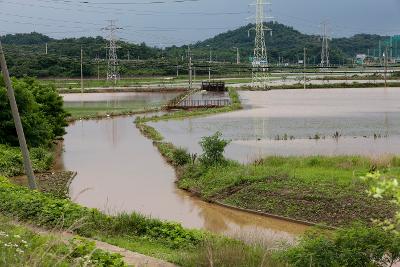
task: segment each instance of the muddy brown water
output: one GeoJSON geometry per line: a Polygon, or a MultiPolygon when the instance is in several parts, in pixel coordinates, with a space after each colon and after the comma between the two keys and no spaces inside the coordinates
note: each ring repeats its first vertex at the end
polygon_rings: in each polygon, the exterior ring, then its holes
{"type": "Polygon", "coordinates": [[[201,153],[201,149],[198,143],[203,136],[208,136],[218,131],[223,133],[224,138],[232,140],[226,151],[227,157],[243,162],[250,162],[262,157],[270,155],[350,155],[359,154],[376,157],[385,154],[400,154],[400,88],[364,88],[362,89],[282,90],[263,92],[240,92],[240,96],[244,105],[244,109],[239,111],[207,117],[165,122],[149,123],[154,127],[169,141],[178,146],[184,147],[193,153],[201,153]],[[289,140],[292,135],[294,140],[280,141],[286,135],[289,140]],[[340,134],[340,138],[332,138],[336,132],[340,134]],[[318,140],[312,140],[316,135],[322,138],[318,140]]]}
{"type": "Polygon", "coordinates": [[[293,242],[298,234],[302,233],[308,228],[303,225],[234,210],[205,202],[191,196],[187,193],[176,188],[175,181],[176,177],[173,168],[166,163],[150,140],[141,135],[134,125],[135,116],[128,116],[98,120],[76,121],[68,127],[64,142],[64,150],[60,158],[60,167],[67,170],[76,171],[77,175],[70,187],[70,196],[76,202],[85,206],[99,209],[109,214],[115,214],[123,212],[136,212],[156,218],[178,222],[189,228],[198,228],[235,237],[251,242],[261,242],[269,247],[278,245],[283,242],[293,242]]]}
{"type": "Polygon", "coordinates": [[[150,140],[142,136],[133,123],[135,117],[120,117],[111,119],[99,120],[77,121],[68,127],[64,143],[64,152],[61,158],[64,169],[77,171],[77,175],[70,187],[71,197],[74,201],[85,206],[97,208],[111,214],[123,212],[137,212],[157,218],[178,222],[189,228],[199,228],[219,233],[246,238],[266,240],[274,244],[283,240],[291,242],[297,234],[304,232],[307,227],[297,224],[238,211],[203,202],[176,188],[175,183],[175,174],[173,168],[166,163],[150,140]]]}

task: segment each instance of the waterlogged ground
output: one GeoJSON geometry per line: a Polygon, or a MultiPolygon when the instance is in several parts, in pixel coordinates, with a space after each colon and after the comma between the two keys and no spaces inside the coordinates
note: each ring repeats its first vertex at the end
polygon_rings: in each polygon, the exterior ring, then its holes
{"type": "Polygon", "coordinates": [[[240,111],[203,118],[185,119],[187,120],[149,123],[154,127],[168,140],[179,146],[187,148],[194,153],[201,153],[198,143],[201,137],[210,135],[218,131],[223,133],[224,138],[232,140],[226,152],[227,157],[244,162],[248,162],[267,155],[348,155],[359,154],[373,156],[389,153],[394,154],[400,153],[400,88],[374,88],[369,89],[286,90],[263,92],[240,92],[240,96],[244,105],[245,109],[240,111]]]}
{"type": "Polygon", "coordinates": [[[71,186],[71,198],[76,202],[85,206],[97,208],[111,214],[134,211],[157,218],[178,222],[189,228],[200,228],[245,239],[252,242],[262,242],[270,246],[275,246],[285,241],[292,242],[296,235],[305,232],[305,226],[228,209],[201,201],[176,188],[174,170],[165,162],[150,140],[142,136],[133,123],[135,117],[121,117],[109,119],[99,120],[78,121],[68,126],[64,144],[64,152],[60,161],[65,169],[74,171],[78,173],[71,186]]]}

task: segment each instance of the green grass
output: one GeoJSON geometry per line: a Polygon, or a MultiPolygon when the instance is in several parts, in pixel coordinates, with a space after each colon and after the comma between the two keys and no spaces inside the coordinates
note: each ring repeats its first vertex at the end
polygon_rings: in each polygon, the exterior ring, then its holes
{"type": "Polygon", "coordinates": [[[166,222],[155,219],[150,219],[135,213],[131,214],[123,214],[116,216],[108,216],[95,209],[82,207],[66,199],[57,198],[51,195],[29,190],[23,187],[11,184],[7,179],[0,177],[0,214],[46,228],[68,229],[79,235],[106,241],[125,248],[179,264],[183,266],[209,266],[207,251],[212,251],[215,255],[213,260],[221,262],[217,266],[232,266],[233,261],[235,266],[267,266],[262,264],[265,249],[260,247],[246,245],[241,242],[218,236],[197,230],[189,230],[176,223],[166,222]],[[236,257],[232,258],[232,251],[235,251],[236,257]]]}
{"type": "MultiPolygon", "coordinates": [[[[21,152],[19,147],[12,147],[5,145],[0,145],[0,175],[9,177],[21,175],[24,173],[23,160],[21,152]]],[[[52,165],[54,156],[52,152],[47,149],[41,148],[31,148],[30,153],[31,159],[34,171],[39,172],[47,171],[52,165]]]]}
{"type": "Polygon", "coordinates": [[[222,166],[206,167],[197,164],[185,167],[178,182],[180,188],[198,193],[207,200],[212,200],[239,207],[306,221],[334,226],[347,225],[357,220],[370,223],[372,218],[379,219],[392,218],[395,212],[395,207],[386,200],[377,200],[369,197],[366,191],[368,187],[358,178],[376,167],[390,174],[400,174],[400,165],[397,158],[378,163],[363,157],[353,156],[331,157],[314,156],[312,157],[270,157],[253,164],[244,165],[234,162],[222,166]]]}
{"type": "Polygon", "coordinates": [[[4,216],[0,216],[0,266],[63,266],[83,266],[87,263],[87,266],[105,266],[125,266],[121,256],[116,254],[112,254],[95,248],[93,243],[83,239],[74,239],[67,243],[57,237],[49,235],[38,235],[25,227],[17,225],[4,216]]]}

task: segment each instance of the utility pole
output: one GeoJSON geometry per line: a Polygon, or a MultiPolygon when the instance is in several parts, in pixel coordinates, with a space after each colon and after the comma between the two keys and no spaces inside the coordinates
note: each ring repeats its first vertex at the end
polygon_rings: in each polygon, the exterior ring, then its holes
{"type": "Polygon", "coordinates": [[[306,89],[306,50],[308,49],[304,48],[304,60],[303,58],[304,62],[303,62],[304,64],[304,89],[306,89]]]}
{"type": "Polygon", "coordinates": [[[329,39],[327,26],[327,22],[325,20],[322,24],[322,43],[321,62],[321,66],[322,68],[331,66],[330,65],[329,56],[329,39]]]}
{"type": "Polygon", "coordinates": [[[19,142],[23,158],[23,161],[25,172],[28,178],[29,188],[33,190],[37,190],[36,180],[34,175],[27,145],[23,128],[16,101],[12,84],[10,79],[6,61],[2,46],[0,41],[0,63],[4,81],[7,89],[7,92],[10,103],[12,114],[14,121],[19,142]]]}
{"type": "Polygon", "coordinates": [[[80,61],[80,65],[81,79],[81,92],[83,95],[84,90],[83,77],[83,50],[81,45],[80,61]]]}
{"type": "Polygon", "coordinates": [[[100,60],[98,53],[96,56],[97,70],[97,80],[100,80],[100,68],[99,64],[100,60]]]}
{"type": "Polygon", "coordinates": [[[102,29],[105,30],[109,31],[108,39],[109,43],[108,47],[109,51],[108,56],[107,80],[113,80],[115,85],[117,85],[116,84],[120,77],[119,71],[119,67],[117,53],[117,49],[120,47],[117,47],[117,41],[116,32],[122,28],[117,27],[115,24],[116,20],[109,20],[109,26],[108,26],[102,29]]]}
{"type": "Polygon", "coordinates": [[[236,49],[236,64],[239,65],[240,63],[240,59],[239,48],[237,47],[233,47],[233,49],[236,49]]]}
{"type": "Polygon", "coordinates": [[[253,68],[252,73],[252,81],[253,87],[261,87],[265,90],[269,86],[268,83],[269,79],[268,70],[269,65],[268,60],[265,38],[265,31],[270,29],[264,27],[265,14],[264,13],[264,5],[270,5],[270,3],[265,3],[264,0],[257,0],[256,7],[256,27],[255,29],[256,33],[255,40],[254,55],[252,65],[253,68]]]}
{"type": "Polygon", "coordinates": [[[45,46],[45,54],[48,55],[48,43],[46,43],[45,46]]]}
{"type": "Polygon", "coordinates": [[[127,53],[128,61],[130,61],[130,51],[128,49],[128,55],[127,53]]]}
{"type": "Polygon", "coordinates": [[[211,72],[212,56],[212,52],[211,47],[212,46],[208,45],[209,49],[209,79],[208,79],[210,83],[211,79],[211,72]]]}
{"type": "Polygon", "coordinates": [[[388,63],[388,48],[386,45],[385,49],[384,62],[384,74],[385,84],[385,88],[387,88],[387,79],[388,63]]]}
{"type": "Polygon", "coordinates": [[[188,66],[189,72],[189,88],[191,91],[193,83],[192,78],[192,57],[190,49],[190,46],[188,46],[188,54],[189,62],[188,66]]]}

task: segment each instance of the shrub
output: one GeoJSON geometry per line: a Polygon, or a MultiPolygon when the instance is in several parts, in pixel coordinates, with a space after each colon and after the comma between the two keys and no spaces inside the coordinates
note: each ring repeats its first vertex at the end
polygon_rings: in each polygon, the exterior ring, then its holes
{"type": "MultiPolygon", "coordinates": [[[[11,147],[4,145],[0,145],[0,174],[5,176],[10,177],[21,175],[24,173],[22,155],[20,151],[19,147],[11,147]]],[[[53,161],[53,157],[52,153],[43,148],[32,148],[30,151],[33,168],[35,172],[42,172],[48,170],[51,166],[53,161]]]]}
{"type": "Polygon", "coordinates": [[[174,165],[179,166],[183,166],[190,163],[192,159],[191,156],[186,149],[178,148],[173,151],[173,161],[174,165]]]}
{"type": "Polygon", "coordinates": [[[223,154],[226,147],[230,142],[221,138],[222,134],[222,133],[218,132],[213,135],[208,137],[203,137],[199,144],[202,148],[203,149],[203,153],[200,158],[200,160],[203,164],[208,165],[213,165],[220,164],[224,162],[224,156],[223,154]]]}
{"type": "Polygon", "coordinates": [[[379,227],[366,227],[362,225],[354,225],[356,226],[338,230],[330,235],[320,232],[313,232],[308,234],[303,238],[298,246],[291,248],[280,255],[281,259],[293,266],[347,266],[351,267],[364,266],[387,266],[400,260],[400,236],[391,233],[379,227]]]}

